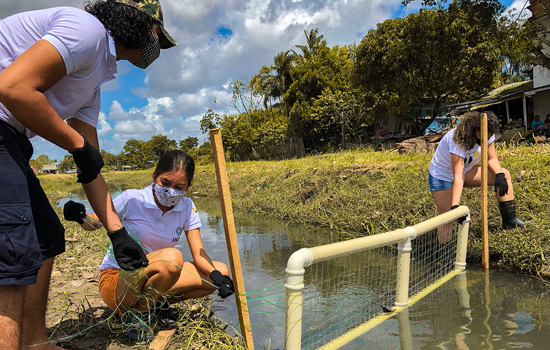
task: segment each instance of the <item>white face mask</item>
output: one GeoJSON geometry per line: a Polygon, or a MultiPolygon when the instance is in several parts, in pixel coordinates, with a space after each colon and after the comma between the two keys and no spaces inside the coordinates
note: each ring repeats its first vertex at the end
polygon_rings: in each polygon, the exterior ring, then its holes
{"type": "Polygon", "coordinates": [[[164,206],[169,207],[174,207],[184,196],[186,192],[177,190],[172,188],[164,187],[158,185],[153,182],[153,189],[159,203],[164,206]]]}

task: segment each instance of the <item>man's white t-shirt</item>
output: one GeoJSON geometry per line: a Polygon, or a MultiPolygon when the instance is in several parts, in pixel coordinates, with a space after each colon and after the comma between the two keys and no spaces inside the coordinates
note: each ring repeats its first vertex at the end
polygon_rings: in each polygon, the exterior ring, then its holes
{"type": "MultiPolygon", "coordinates": [[[[56,48],[65,63],[67,75],[44,93],[52,107],[63,120],[73,117],[96,127],[98,122],[100,107],[100,85],[115,78],[113,74],[117,73],[115,44],[113,39],[99,20],[92,15],[80,9],[69,7],[56,7],[48,9],[20,13],[0,20],[0,71],[2,71],[39,40],[46,40],[56,48]]],[[[0,103],[0,120],[8,123],[29,138],[37,135],[27,129],[0,103]]]]}
{"type": "MultiPolygon", "coordinates": [[[[429,168],[429,174],[436,179],[445,181],[454,182],[454,177],[451,160],[451,154],[456,154],[464,159],[464,175],[470,170],[479,162],[481,158],[480,156],[481,146],[477,144],[470,150],[466,150],[454,143],[453,139],[456,128],[452,128],[441,140],[431,160],[429,168]]],[[[488,145],[492,144],[495,140],[495,136],[493,134],[488,140],[488,145]]]]}
{"type": "MultiPolygon", "coordinates": [[[[165,248],[172,248],[177,244],[182,234],[186,231],[201,227],[200,219],[193,202],[190,198],[185,197],[170,210],[163,214],[159,207],[155,203],[154,199],[152,185],[140,190],[128,190],[113,199],[115,209],[121,221],[128,231],[129,235],[138,241],[146,254],[165,248]]],[[[111,246],[107,252],[100,267],[101,271],[109,268],[120,269],[114,258],[111,246]]]]}

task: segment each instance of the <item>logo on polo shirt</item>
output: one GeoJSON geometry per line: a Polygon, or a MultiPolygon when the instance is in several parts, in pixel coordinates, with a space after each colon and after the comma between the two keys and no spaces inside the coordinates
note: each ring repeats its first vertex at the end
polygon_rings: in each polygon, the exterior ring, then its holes
{"type": "Polygon", "coordinates": [[[182,227],[178,227],[176,230],[176,234],[179,236],[181,236],[182,232],[183,234],[183,229],[182,227]]]}

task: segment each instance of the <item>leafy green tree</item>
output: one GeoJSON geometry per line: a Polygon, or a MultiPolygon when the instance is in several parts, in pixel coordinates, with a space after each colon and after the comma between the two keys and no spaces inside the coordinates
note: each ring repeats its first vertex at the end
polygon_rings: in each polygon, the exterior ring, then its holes
{"type": "Polygon", "coordinates": [[[60,162],[58,166],[58,172],[61,173],[65,173],[70,170],[72,169],[76,169],[76,165],[74,161],[73,156],[69,153],[68,152],[60,162]]]}
{"type": "MultiPolygon", "coordinates": [[[[517,40],[509,37],[508,39],[502,37],[502,28],[494,28],[494,38],[504,41],[498,41],[503,45],[511,39],[512,43],[516,47],[504,46],[501,49],[512,49],[512,51],[522,51],[526,56],[521,59],[522,63],[526,62],[530,65],[540,65],[550,70],[550,54],[543,49],[550,47],[550,41],[547,30],[543,25],[539,25],[532,21],[525,20],[517,16],[507,16],[504,21],[509,25],[512,32],[504,35],[513,35],[513,31],[520,31],[517,40]]],[[[506,7],[499,0],[421,0],[420,2],[423,7],[442,6],[447,3],[458,5],[464,8],[480,7],[484,7],[487,13],[492,13],[495,18],[504,13],[506,7]]],[[[542,0],[528,0],[533,10],[540,11],[548,15],[550,12],[548,1],[542,0]]],[[[511,81],[518,80],[519,74],[506,71],[501,78],[505,81],[510,77],[511,81]]],[[[514,54],[508,56],[512,61],[507,63],[513,65],[519,61],[513,59],[514,54]]],[[[406,6],[416,0],[405,0],[401,3],[406,6]]],[[[502,55],[507,56],[506,50],[503,50],[502,55]]],[[[505,69],[510,67],[505,65],[505,69]]]]}
{"type": "Polygon", "coordinates": [[[211,164],[213,161],[213,157],[212,150],[210,142],[204,142],[204,143],[190,151],[189,154],[194,160],[197,165],[202,165],[211,164]]]}
{"type": "Polygon", "coordinates": [[[143,156],[146,154],[146,146],[144,141],[137,140],[133,139],[128,139],[123,147],[125,155],[124,159],[125,163],[124,165],[136,165],[141,168],[145,168],[146,157],[143,156]]]}
{"type": "Polygon", "coordinates": [[[179,149],[187,153],[197,147],[199,143],[197,137],[187,137],[186,139],[182,140],[179,141],[179,149]]]}
{"type": "Polygon", "coordinates": [[[352,89],[344,89],[333,92],[328,87],[318,98],[314,100],[310,110],[309,116],[315,119],[317,126],[317,133],[320,138],[327,141],[327,145],[335,147],[339,143],[344,150],[347,142],[358,142],[359,132],[360,129],[371,124],[371,120],[362,105],[359,92],[352,89]]]}
{"type": "Polygon", "coordinates": [[[111,170],[111,167],[116,167],[116,156],[102,149],[101,151],[100,149],[100,154],[101,154],[104,161],[104,167],[102,167],[106,170],[111,170]]]}
{"type": "Polygon", "coordinates": [[[221,134],[223,143],[224,151],[229,159],[234,160],[269,159],[275,159],[283,157],[287,153],[286,144],[288,140],[287,132],[288,120],[279,108],[272,112],[264,110],[252,111],[248,113],[242,113],[238,115],[225,115],[222,121],[223,126],[221,134]]]}
{"type": "Polygon", "coordinates": [[[150,140],[145,143],[145,152],[144,157],[146,161],[157,161],[163,153],[167,150],[176,149],[177,145],[176,141],[168,138],[164,135],[154,135],[150,140]]]}
{"type": "Polygon", "coordinates": [[[42,169],[44,165],[52,164],[55,162],[46,155],[39,155],[35,160],[34,165],[37,169],[41,170],[42,169]]]}
{"type": "MultiPolygon", "coordinates": [[[[359,91],[343,95],[343,91],[351,91],[351,72],[353,65],[353,61],[349,59],[346,48],[337,46],[328,49],[323,40],[314,54],[307,55],[308,59],[304,59],[291,71],[294,81],[285,95],[286,102],[291,106],[289,117],[289,129],[292,134],[303,138],[305,148],[320,151],[327,147],[331,146],[331,141],[341,138],[341,127],[334,128],[335,110],[331,112],[327,111],[335,104],[328,103],[326,99],[330,99],[330,94],[348,98],[356,99],[359,91]],[[324,102],[315,103],[325,93],[324,102]]],[[[350,100],[349,105],[357,103],[350,100]]],[[[341,107],[346,103],[342,102],[341,107]]]]}
{"type": "Polygon", "coordinates": [[[215,113],[210,109],[209,109],[202,118],[200,122],[200,130],[201,130],[203,134],[209,132],[209,130],[217,128],[220,124],[222,119],[219,115],[220,114],[215,113]]]}
{"type": "Polygon", "coordinates": [[[272,101],[282,101],[284,105],[283,97],[286,92],[292,83],[291,69],[296,65],[296,53],[292,50],[288,50],[279,53],[275,56],[273,65],[269,66],[263,66],[258,74],[251,79],[252,88],[263,96],[263,105],[266,110],[268,107],[268,103],[272,101]]]}
{"type": "Polygon", "coordinates": [[[373,102],[372,109],[386,117],[393,116],[399,117],[410,124],[417,134],[422,134],[440,112],[443,103],[466,99],[481,95],[492,87],[499,67],[499,58],[492,30],[495,24],[494,11],[487,8],[486,4],[469,4],[466,8],[460,6],[462,2],[454,2],[446,9],[425,9],[402,18],[387,20],[379,24],[375,30],[370,30],[357,48],[357,60],[353,70],[354,81],[373,102]],[[424,122],[414,110],[428,104],[432,106],[432,114],[430,119],[424,122]]]}

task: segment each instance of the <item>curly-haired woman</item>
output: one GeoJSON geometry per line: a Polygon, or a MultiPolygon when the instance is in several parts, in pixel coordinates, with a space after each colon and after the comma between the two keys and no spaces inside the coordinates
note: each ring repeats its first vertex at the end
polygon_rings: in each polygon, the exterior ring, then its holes
{"type": "MultiPolygon", "coordinates": [[[[465,113],[462,117],[459,124],[445,135],[440,142],[431,160],[428,179],[430,190],[439,214],[449,211],[459,206],[462,191],[464,187],[481,187],[481,169],[478,163],[481,157],[480,125],[481,113],[474,111],[465,113]]],[[[494,142],[495,138],[494,134],[498,129],[498,120],[495,114],[487,111],[488,138],[488,184],[494,186],[502,218],[502,228],[507,229],[525,225],[525,223],[516,217],[513,189],[509,171],[502,168],[496,154],[494,142]]]]}
{"type": "Polygon", "coordinates": [[[100,173],[103,163],[99,148],[97,129],[100,109],[100,86],[116,77],[117,61],[124,60],[144,69],[160,56],[160,49],[175,46],[175,42],[164,29],[161,9],[158,0],[96,0],[86,5],[86,11],[70,7],[57,7],[15,14],[0,20],[0,184],[0,307],[0,328],[2,349],[16,349],[32,347],[38,350],[61,349],[48,342],[45,320],[49,284],[54,258],[65,251],[64,229],[29,164],[33,151],[29,138],[38,135],[71,153],[79,170],[78,179],[87,195],[89,201],[114,243],[114,255],[122,269],[131,270],[147,266],[147,258],[139,245],[129,238],[114,209],[105,181],[100,173]]]}

